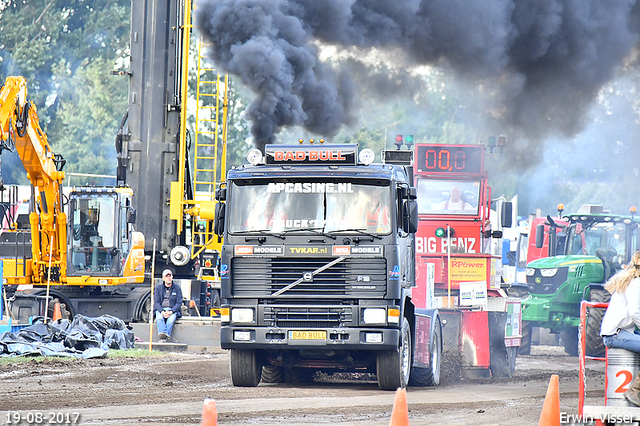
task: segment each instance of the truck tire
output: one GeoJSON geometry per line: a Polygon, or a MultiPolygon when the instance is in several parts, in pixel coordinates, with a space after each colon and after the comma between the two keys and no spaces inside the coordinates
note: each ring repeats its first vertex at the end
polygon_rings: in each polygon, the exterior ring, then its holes
{"type": "Polygon", "coordinates": [[[256,387],[259,383],[261,379],[262,367],[259,361],[255,350],[247,349],[231,349],[230,354],[230,366],[232,382],[234,386],[243,387],[256,387]]]}
{"type": "Polygon", "coordinates": [[[571,327],[573,328],[563,330],[559,332],[561,346],[563,346],[566,353],[571,356],[578,356],[578,327],[571,327]]]}
{"type": "Polygon", "coordinates": [[[278,366],[268,365],[264,365],[262,368],[261,382],[266,383],[280,383],[284,382],[283,372],[283,368],[278,366]]]}
{"type": "Polygon", "coordinates": [[[440,384],[440,377],[442,354],[442,342],[440,321],[437,320],[431,340],[430,345],[430,354],[431,354],[428,368],[416,367],[411,368],[410,381],[410,386],[436,386],[440,384]]]}
{"type": "MultiPolygon", "coordinates": [[[[594,357],[605,357],[605,347],[600,332],[601,323],[605,312],[605,308],[589,308],[588,313],[588,320],[586,324],[586,355],[594,357]]],[[[590,291],[590,301],[598,303],[607,303],[610,301],[611,295],[608,291],[603,288],[592,288],[590,291]]]]}
{"type": "Polygon", "coordinates": [[[411,365],[412,361],[412,353],[411,332],[409,324],[406,318],[403,318],[402,327],[400,335],[400,345],[398,351],[380,351],[377,355],[377,371],[378,385],[381,389],[394,391],[398,388],[406,388],[410,378],[411,365]]]}
{"type": "Polygon", "coordinates": [[[531,337],[532,327],[530,322],[526,321],[522,321],[522,334],[521,343],[517,351],[517,355],[530,355],[531,347],[531,337]]]}

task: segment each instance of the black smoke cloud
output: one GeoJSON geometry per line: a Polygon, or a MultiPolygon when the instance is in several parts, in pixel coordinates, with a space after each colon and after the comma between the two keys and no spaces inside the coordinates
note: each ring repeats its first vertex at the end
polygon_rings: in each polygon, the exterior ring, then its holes
{"type": "Polygon", "coordinates": [[[336,45],[346,49],[401,50],[407,65],[440,65],[471,81],[490,85],[495,88],[493,117],[507,129],[533,140],[555,130],[570,136],[579,130],[585,113],[603,84],[613,78],[623,61],[638,44],[640,7],[635,0],[614,0],[603,2],[585,2],[581,0],[395,0],[200,0],[196,9],[197,28],[213,43],[212,57],[225,71],[237,76],[258,95],[247,110],[247,117],[252,123],[252,134],[259,146],[272,141],[281,127],[300,125],[314,132],[328,136],[335,135],[342,125],[352,121],[352,110],[358,91],[346,69],[335,68],[319,60],[317,43],[336,45]]]}

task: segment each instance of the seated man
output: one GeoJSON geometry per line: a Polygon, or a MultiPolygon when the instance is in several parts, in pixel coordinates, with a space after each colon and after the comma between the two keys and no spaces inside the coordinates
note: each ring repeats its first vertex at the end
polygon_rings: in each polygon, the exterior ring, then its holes
{"type": "Polygon", "coordinates": [[[157,325],[158,337],[162,343],[163,342],[170,340],[172,329],[176,320],[181,317],[181,309],[183,298],[180,286],[174,283],[172,279],[173,275],[171,269],[165,269],[162,274],[163,282],[157,286],[154,291],[154,311],[157,325]]]}
{"type": "Polygon", "coordinates": [[[438,204],[437,209],[440,210],[454,211],[463,210],[476,210],[473,206],[461,198],[463,193],[462,189],[458,186],[453,186],[450,191],[450,196],[449,200],[445,200],[438,204]]]}
{"type": "Polygon", "coordinates": [[[94,243],[91,237],[98,237],[98,214],[97,210],[93,209],[89,211],[89,215],[86,221],[82,226],[81,231],[81,236],[82,246],[93,247],[94,243]]]}

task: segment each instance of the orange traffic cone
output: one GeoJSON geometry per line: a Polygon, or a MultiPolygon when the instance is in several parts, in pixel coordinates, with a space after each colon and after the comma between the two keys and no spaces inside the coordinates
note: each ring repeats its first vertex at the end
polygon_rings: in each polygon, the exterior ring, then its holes
{"type": "Polygon", "coordinates": [[[559,375],[552,375],[550,381],[546,394],[542,410],[539,421],[538,426],[560,426],[561,424],[560,420],[561,416],[560,414],[559,385],[559,375]]]}
{"type": "Polygon", "coordinates": [[[202,421],[200,426],[218,426],[217,417],[217,410],[215,400],[208,398],[204,400],[204,405],[202,417],[202,421]]]}
{"type": "Polygon", "coordinates": [[[62,319],[60,304],[61,303],[57,302],[54,305],[54,311],[52,320],[55,321],[61,319],[62,319]]]}
{"type": "Polygon", "coordinates": [[[398,388],[395,395],[394,404],[392,413],[391,417],[390,426],[409,426],[408,411],[407,401],[406,394],[406,389],[398,388]]]}

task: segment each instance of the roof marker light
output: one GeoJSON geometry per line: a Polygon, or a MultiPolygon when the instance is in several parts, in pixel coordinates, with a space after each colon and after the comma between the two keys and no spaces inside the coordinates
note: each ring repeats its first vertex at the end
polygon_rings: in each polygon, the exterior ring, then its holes
{"type": "Polygon", "coordinates": [[[261,163],[263,158],[262,152],[258,149],[256,148],[252,148],[248,153],[246,157],[249,163],[253,165],[256,165],[261,163]]]}
{"type": "Polygon", "coordinates": [[[360,162],[365,165],[368,165],[372,163],[375,159],[375,154],[373,150],[369,148],[364,148],[366,149],[361,150],[358,157],[360,162]]]}

